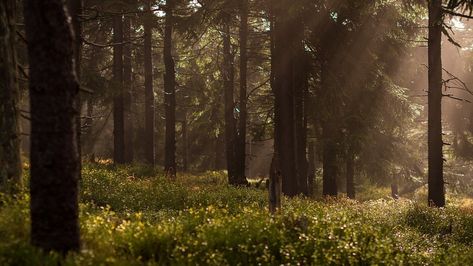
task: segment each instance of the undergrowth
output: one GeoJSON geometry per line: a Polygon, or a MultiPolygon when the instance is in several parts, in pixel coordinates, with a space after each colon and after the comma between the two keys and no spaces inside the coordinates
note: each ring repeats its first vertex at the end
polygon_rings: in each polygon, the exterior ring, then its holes
{"type": "Polygon", "coordinates": [[[104,164],[84,167],[81,188],[80,218],[82,241],[82,252],[70,254],[65,258],[53,253],[44,254],[29,244],[29,199],[27,190],[12,198],[3,194],[0,198],[0,265],[232,265],[372,265],[407,265],[430,264],[473,265],[473,208],[454,206],[444,209],[432,209],[408,200],[393,201],[388,199],[372,200],[361,203],[344,199],[325,201],[314,201],[302,198],[284,199],[282,211],[274,216],[268,215],[266,191],[250,188],[233,188],[227,185],[223,172],[210,172],[199,175],[179,175],[176,180],[169,180],[161,173],[145,167],[134,166],[115,168],[104,164]]]}

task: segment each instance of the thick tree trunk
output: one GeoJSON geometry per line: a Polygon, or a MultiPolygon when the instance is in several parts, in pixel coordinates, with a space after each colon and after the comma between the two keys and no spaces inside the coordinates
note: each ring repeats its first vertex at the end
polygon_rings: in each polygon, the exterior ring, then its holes
{"type": "Polygon", "coordinates": [[[21,179],[21,162],[20,143],[19,112],[18,104],[19,98],[19,92],[17,80],[15,45],[15,26],[16,0],[7,0],[0,2],[0,166],[0,187],[9,182],[19,183],[21,179]]]}
{"type": "Polygon", "coordinates": [[[156,161],[155,156],[156,145],[155,142],[155,102],[153,84],[153,74],[152,51],[152,18],[153,14],[151,12],[151,1],[148,1],[147,12],[144,24],[144,62],[145,84],[145,138],[143,144],[144,144],[145,158],[147,164],[154,166],[156,161]]]}
{"type": "Polygon", "coordinates": [[[113,41],[115,44],[113,48],[113,80],[114,90],[113,107],[114,129],[114,164],[125,164],[125,135],[124,100],[123,75],[123,24],[122,15],[114,15],[113,20],[113,41]]]}
{"type": "Polygon", "coordinates": [[[165,134],[165,172],[169,175],[173,177],[176,175],[176,90],[175,88],[176,84],[175,63],[172,55],[173,39],[172,41],[173,27],[173,16],[174,2],[168,0],[166,4],[165,28],[164,37],[164,48],[163,52],[164,56],[165,71],[164,80],[165,95],[164,99],[166,131],[165,134]]]}
{"type": "Polygon", "coordinates": [[[353,151],[349,149],[346,160],[346,181],[347,193],[347,197],[351,199],[355,199],[355,185],[354,178],[355,172],[354,165],[355,157],[353,151]]]}
{"type": "Polygon", "coordinates": [[[443,151],[441,112],[442,88],[442,71],[441,48],[442,29],[443,25],[442,0],[431,0],[429,3],[429,38],[428,42],[429,46],[428,53],[429,71],[428,69],[429,82],[428,105],[428,196],[428,206],[445,207],[445,197],[443,173],[443,151]]]}
{"type": "Polygon", "coordinates": [[[240,117],[239,115],[238,137],[236,149],[236,177],[238,184],[242,185],[247,184],[245,173],[246,167],[246,156],[247,114],[247,80],[248,58],[247,48],[248,36],[248,0],[242,0],[240,4],[240,30],[239,34],[240,40],[240,92],[239,99],[240,97],[239,105],[240,117]]]}
{"type": "Polygon", "coordinates": [[[234,185],[239,185],[236,173],[236,136],[237,138],[236,129],[236,121],[234,115],[234,61],[231,49],[231,36],[230,29],[231,15],[226,12],[223,23],[223,65],[222,69],[224,90],[225,126],[225,143],[226,155],[227,169],[229,181],[229,184],[234,185]]]}
{"type": "Polygon", "coordinates": [[[133,130],[132,103],[132,51],[130,42],[131,42],[131,17],[126,15],[124,19],[124,39],[126,43],[124,44],[123,67],[124,101],[124,107],[125,123],[124,127],[125,141],[125,154],[124,158],[126,163],[132,163],[134,158],[133,145],[133,130]]]}
{"type": "Polygon", "coordinates": [[[28,42],[28,53],[30,68],[30,83],[29,88],[31,112],[31,178],[30,182],[31,204],[31,240],[33,244],[46,250],[56,250],[64,253],[70,250],[78,250],[80,246],[78,216],[78,180],[80,168],[77,143],[77,119],[78,113],[76,102],[79,91],[79,85],[76,78],[73,62],[74,53],[73,49],[74,41],[65,11],[64,1],[59,0],[25,0],[24,5],[25,26],[28,42]]]}

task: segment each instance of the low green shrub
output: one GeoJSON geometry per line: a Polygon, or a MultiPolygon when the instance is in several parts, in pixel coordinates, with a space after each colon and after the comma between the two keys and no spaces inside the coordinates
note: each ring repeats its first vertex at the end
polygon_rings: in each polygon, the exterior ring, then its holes
{"type": "Polygon", "coordinates": [[[267,193],[258,189],[228,187],[223,173],[213,172],[195,176],[178,176],[176,180],[168,180],[158,172],[140,170],[136,165],[116,168],[108,166],[86,166],[83,174],[80,211],[82,246],[81,252],[69,255],[65,258],[53,253],[46,254],[29,245],[29,201],[28,192],[24,191],[15,197],[0,195],[0,265],[220,265],[409,265],[436,264],[467,265],[473,263],[473,213],[471,209],[456,207],[444,209],[434,209],[420,206],[408,200],[397,201],[386,199],[366,201],[362,203],[345,199],[338,200],[316,201],[301,198],[283,199],[283,210],[274,216],[267,212],[267,193]]]}

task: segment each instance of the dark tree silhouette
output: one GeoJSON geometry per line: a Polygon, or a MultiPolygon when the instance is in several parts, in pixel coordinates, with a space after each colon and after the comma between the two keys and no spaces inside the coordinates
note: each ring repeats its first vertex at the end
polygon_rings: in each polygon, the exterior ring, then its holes
{"type": "Polygon", "coordinates": [[[175,63],[172,55],[173,41],[173,26],[174,20],[173,15],[175,4],[174,0],[167,0],[165,9],[166,15],[165,15],[164,38],[164,51],[163,49],[165,67],[164,84],[165,91],[164,100],[166,126],[165,139],[165,169],[166,173],[172,176],[176,176],[176,88],[175,90],[176,82],[175,63]]]}
{"type": "Polygon", "coordinates": [[[248,61],[248,11],[248,0],[242,0],[240,3],[240,30],[239,34],[240,42],[240,84],[239,107],[239,115],[238,136],[236,150],[236,172],[235,174],[239,184],[245,184],[246,182],[245,172],[246,168],[246,146],[247,124],[247,83],[248,61]]]}
{"type": "Polygon", "coordinates": [[[114,44],[113,49],[113,83],[114,89],[113,106],[114,136],[114,163],[119,164],[125,164],[125,136],[124,97],[123,74],[123,19],[121,14],[117,14],[113,16],[113,40],[114,44]]]}
{"type": "Polygon", "coordinates": [[[18,104],[19,92],[17,83],[15,45],[15,8],[16,0],[6,0],[0,2],[0,166],[0,186],[11,181],[18,182],[21,178],[20,134],[19,127],[19,111],[18,104]]]}
{"type": "Polygon", "coordinates": [[[31,169],[30,191],[31,195],[31,240],[33,244],[46,250],[54,250],[62,252],[78,249],[80,244],[78,220],[78,179],[80,168],[77,143],[77,119],[78,113],[76,102],[79,91],[79,85],[77,81],[73,62],[74,52],[74,40],[65,10],[64,1],[58,0],[46,0],[42,1],[26,0],[24,4],[25,26],[28,43],[28,55],[30,66],[30,81],[29,85],[31,114],[31,151],[30,155],[31,169]]]}
{"type": "Polygon", "coordinates": [[[234,113],[235,104],[234,101],[234,60],[231,48],[231,34],[230,30],[231,14],[228,10],[224,10],[222,15],[223,17],[222,22],[223,32],[222,30],[223,44],[223,63],[222,70],[224,93],[225,139],[225,146],[227,169],[229,181],[230,185],[238,185],[238,178],[236,172],[236,141],[237,136],[236,131],[236,121],[234,113]]]}
{"type": "Polygon", "coordinates": [[[155,102],[153,84],[153,74],[152,51],[152,22],[151,1],[147,1],[147,10],[144,22],[144,55],[145,101],[145,139],[144,143],[145,159],[148,164],[154,166],[155,164],[155,102]]]}
{"type": "Polygon", "coordinates": [[[133,144],[133,118],[131,110],[132,102],[132,60],[131,37],[131,17],[125,14],[123,24],[123,35],[124,39],[123,54],[123,75],[124,97],[124,131],[125,137],[124,159],[125,163],[132,163],[134,159],[133,144]]]}
{"type": "Polygon", "coordinates": [[[442,70],[441,47],[443,21],[442,0],[431,0],[429,3],[429,23],[428,54],[428,62],[429,66],[428,75],[429,81],[428,104],[428,195],[428,202],[429,206],[441,207],[445,206],[445,197],[443,173],[443,158],[442,121],[441,111],[442,91],[442,70]]]}

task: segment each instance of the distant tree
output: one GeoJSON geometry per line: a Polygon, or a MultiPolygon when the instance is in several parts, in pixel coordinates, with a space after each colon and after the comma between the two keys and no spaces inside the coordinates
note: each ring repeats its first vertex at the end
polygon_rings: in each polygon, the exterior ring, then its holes
{"type": "Polygon", "coordinates": [[[16,27],[15,24],[16,0],[6,0],[0,2],[0,166],[0,187],[9,181],[18,182],[21,180],[21,166],[20,143],[19,116],[20,111],[18,105],[19,97],[19,93],[17,81],[15,42],[16,27]]]}
{"type": "Polygon", "coordinates": [[[31,150],[30,154],[31,170],[30,190],[31,196],[31,240],[34,245],[46,250],[55,250],[64,253],[71,250],[78,250],[80,245],[78,217],[78,179],[80,168],[77,143],[77,120],[78,112],[76,102],[79,89],[73,62],[74,54],[74,40],[64,4],[62,0],[46,0],[42,1],[26,0],[24,6],[25,27],[28,43],[28,56],[30,67],[30,81],[29,86],[31,113],[31,150]]]}
{"type": "Polygon", "coordinates": [[[274,1],[273,11],[274,21],[272,30],[274,47],[272,53],[274,77],[272,84],[275,97],[275,150],[279,166],[282,176],[282,189],[283,193],[289,196],[295,196],[302,193],[307,193],[307,178],[306,171],[301,168],[303,164],[306,170],[306,144],[301,142],[306,141],[303,130],[303,92],[307,76],[303,74],[304,69],[299,67],[304,65],[301,61],[304,48],[303,44],[304,36],[304,26],[299,17],[300,10],[300,6],[290,1],[282,0],[274,1]]]}
{"type": "Polygon", "coordinates": [[[131,107],[132,107],[132,92],[133,88],[132,77],[132,43],[131,45],[132,17],[125,13],[123,23],[123,36],[124,40],[123,53],[123,75],[124,97],[124,135],[125,140],[124,159],[125,163],[132,163],[134,159],[133,138],[133,119],[131,107]]]}
{"type": "Polygon", "coordinates": [[[176,5],[175,0],[167,0],[165,7],[164,43],[163,55],[165,67],[164,82],[164,90],[165,94],[164,96],[165,118],[166,122],[165,143],[165,169],[166,173],[172,176],[176,176],[176,83],[175,62],[172,54],[173,42],[174,9],[176,5]]]}
{"type": "Polygon", "coordinates": [[[237,129],[235,116],[234,87],[234,60],[231,43],[231,33],[230,24],[232,20],[232,15],[230,10],[227,8],[222,11],[222,27],[223,49],[223,60],[222,71],[224,95],[224,101],[225,133],[225,147],[227,168],[229,183],[233,185],[238,185],[238,181],[236,171],[236,145],[237,129]]]}
{"type": "Polygon", "coordinates": [[[156,161],[155,156],[156,145],[155,142],[155,98],[153,86],[153,73],[152,50],[152,19],[153,15],[151,9],[152,1],[148,0],[146,3],[146,11],[143,25],[144,27],[144,69],[145,91],[145,139],[143,143],[145,154],[145,159],[148,164],[154,166],[156,161]]]}
{"type": "Polygon", "coordinates": [[[239,5],[240,19],[239,35],[240,49],[240,70],[239,74],[240,78],[239,109],[238,132],[237,138],[236,153],[236,174],[235,172],[236,178],[240,181],[237,183],[245,183],[246,177],[245,178],[246,162],[246,146],[247,124],[247,85],[248,63],[248,15],[249,9],[248,4],[248,0],[241,0],[239,5]]]}

